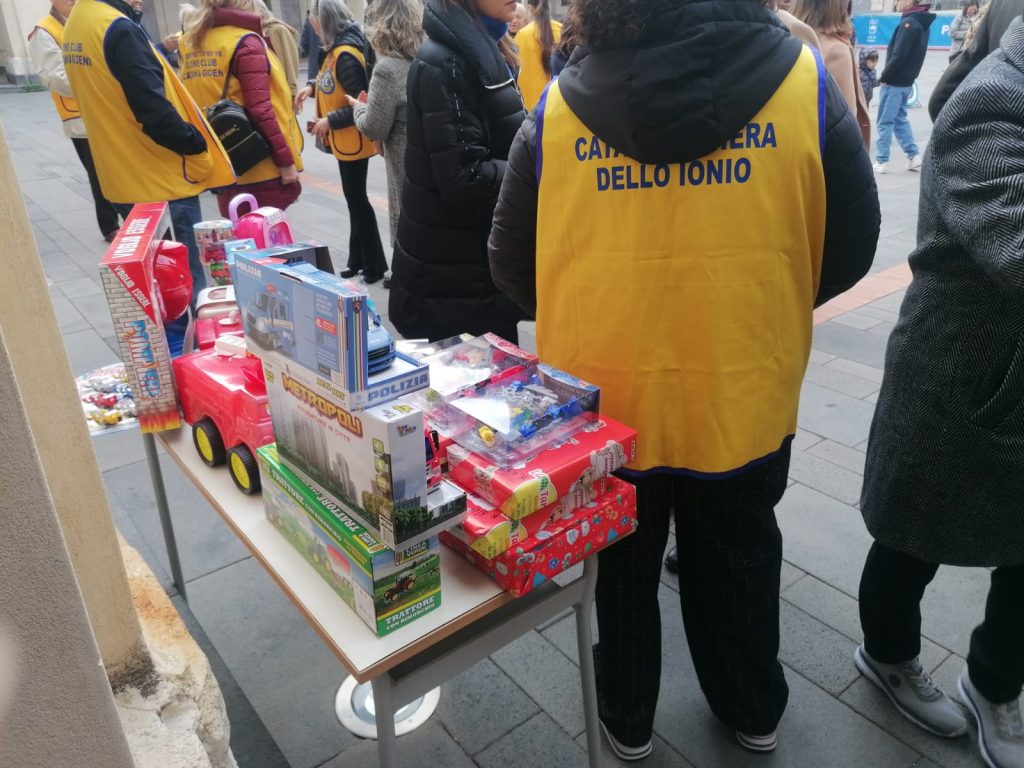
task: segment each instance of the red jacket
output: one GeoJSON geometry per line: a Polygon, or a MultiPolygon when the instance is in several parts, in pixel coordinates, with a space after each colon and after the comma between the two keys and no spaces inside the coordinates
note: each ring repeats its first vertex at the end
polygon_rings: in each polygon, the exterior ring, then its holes
{"type": "Polygon", "coordinates": [[[219,8],[214,11],[213,26],[234,26],[255,32],[258,36],[249,35],[242,39],[230,64],[230,73],[238,79],[245,103],[245,108],[254,126],[268,142],[275,165],[281,168],[292,165],[295,161],[277,122],[270,99],[270,68],[266,42],[263,38],[260,16],[235,9],[219,8]]]}

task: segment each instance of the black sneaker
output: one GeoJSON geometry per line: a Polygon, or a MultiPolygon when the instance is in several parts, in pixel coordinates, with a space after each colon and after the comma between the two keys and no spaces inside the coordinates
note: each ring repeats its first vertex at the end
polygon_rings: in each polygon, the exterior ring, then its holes
{"type": "Polygon", "coordinates": [[[646,744],[636,747],[632,747],[625,744],[614,737],[603,720],[599,720],[601,728],[607,739],[612,752],[620,759],[627,762],[639,761],[649,756],[653,750],[653,739],[649,739],[646,744]]]}
{"type": "Polygon", "coordinates": [[[741,747],[749,751],[757,753],[769,753],[776,750],[778,742],[777,733],[774,731],[764,736],[758,736],[736,731],[736,738],[741,747]]]}
{"type": "Polygon", "coordinates": [[[668,572],[674,574],[679,574],[679,565],[677,547],[673,547],[668,553],[665,558],[665,567],[668,572]]]}
{"type": "Polygon", "coordinates": [[[345,269],[339,273],[339,277],[346,279],[354,277],[360,272],[354,269],[345,269]]]}

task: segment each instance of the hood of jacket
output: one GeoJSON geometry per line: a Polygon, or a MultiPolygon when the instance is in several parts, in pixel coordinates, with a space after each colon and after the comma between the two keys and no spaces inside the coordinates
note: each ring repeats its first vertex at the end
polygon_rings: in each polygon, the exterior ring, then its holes
{"type": "Polygon", "coordinates": [[[507,84],[512,78],[512,74],[496,43],[478,20],[471,17],[457,5],[439,0],[427,0],[424,16],[423,27],[426,34],[430,39],[458,53],[471,64],[470,69],[476,70],[480,80],[485,87],[507,84]]]}
{"type": "Polygon", "coordinates": [[[345,45],[357,48],[365,54],[368,52],[369,45],[362,29],[358,23],[352,22],[339,31],[330,47],[333,49],[339,46],[345,45]]]}
{"type": "Polygon", "coordinates": [[[770,10],[754,0],[684,0],[648,23],[638,42],[629,46],[575,55],[558,80],[567,103],[593,134],[628,156],[645,163],[677,163],[702,157],[721,145],[757,114],[790,72],[803,47],[770,10]]]}
{"type": "Polygon", "coordinates": [[[902,19],[906,21],[915,21],[922,26],[924,30],[928,30],[937,17],[935,13],[930,12],[928,5],[916,5],[909,8],[902,13],[902,19]]]}
{"type": "Polygon", "coordinates": [[[287,31],[297,42],[299,38],[299,32],[289,24],[276,18],[271,17],[263,23],[263,29],[265,34],[269,34],[269,30],[273,28],[287,31]]]}
{"type": "Polygon", "coordinates": [[[262,26],[260,17],[257,14],[232,8],[215,8],[213,14],[213,27],[233,26],[257,33],[262,35],[262,26]]]}

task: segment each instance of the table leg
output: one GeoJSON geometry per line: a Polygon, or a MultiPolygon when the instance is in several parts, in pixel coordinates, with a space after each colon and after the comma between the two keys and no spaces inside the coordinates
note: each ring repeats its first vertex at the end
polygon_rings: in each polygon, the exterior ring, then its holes
{"type": "Polygon", "coordinates": [[[583,595],[579,603],[574,607],[576,620],[579,658],[585,718],[588,757],[590,768],[600,768],[602,762],[601,741],[598,710],[595,672],[592,648],[593,644],[590,623],[597,577],[597,556],[592,556],[584,562],[584,575],[585,583],[583,595]]]}
{"type": "Polygon", "coordinates": [[[379,762],[379,768],[397,768],[396,741],[394,715],[395,711],[394,704],[392,682],[386,672],[372,680],[373,693],[376,715],[379,762]]]}
{"type": "Polygon", "coordinates": [[[149,468],[157,507],[171,569],[173,583],[181,596],[187,603],[187,597],[185,583],[183,576],[172,522],[168,506],[165,487],[154,437],[151,433],[142,433],[142,439],[149,468]]]}

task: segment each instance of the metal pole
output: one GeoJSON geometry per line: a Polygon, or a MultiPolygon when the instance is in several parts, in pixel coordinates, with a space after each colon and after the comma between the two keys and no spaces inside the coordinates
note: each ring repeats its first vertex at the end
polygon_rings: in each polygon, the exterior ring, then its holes
{"type": "Polygon", "coordinates": [[[376,716],[379,763],[379,768],[397,768],[397,750],[394,717],[395,713],[392,682],[387,671],[372,680],[373,694],[376,716]]]}
{"type": "Polygon", "coordinates": [[[584,577],[585,583],[580,602],[574,607],[576,620],[578,647],[585,719],[587,748],[590,768],[600,768],[602,761],[601,743],[595,671],[593,655],[590,622],[596,586],[598,565],[596,556],[591,556],[584,561],[584,577]]]}
{"type": "Polygon", "coordinates": [[[185,580],[183,576],[172,522],[167,501],[165,486],[156,448],[154,436],[150,433],[142,433],[142,439],[150,472],[158,512],[163,532],[172,575],[172,580],[182,598],[187,602],[185,580]]]}

